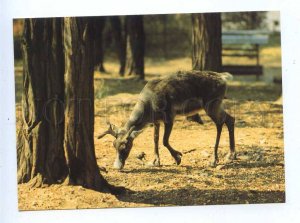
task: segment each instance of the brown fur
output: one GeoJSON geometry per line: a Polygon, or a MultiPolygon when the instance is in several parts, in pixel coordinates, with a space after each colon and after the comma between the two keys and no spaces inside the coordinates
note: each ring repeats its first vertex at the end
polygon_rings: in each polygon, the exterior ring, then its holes
{"type": "Polygon", "coordinates": [[[218,73],[210,71],[190,71],[184,72],[180,71],[174,74],[161,79],[149,81],[145,86],[139,95],[139,99],[123,129],[123,134],[117,137],[114,144],[117,145],[118,157],[116,160],[121,168],[123,167],[131,149],[133,140],[144,127],[150,123],[154,124],[155,159],[153,162],[154,165],[160,165],[158,149],[159,131],[160,122],[164,123],[165,128],[163,140],[163,144],[170,152],[177,164],[180,164],[182,154],[171,147],[169,143],[169,139],[172,129],[174,119],[176,115],[184,115],[192,117],[200,122],[200,116],[197,114],[199,110],[204,109],[209,117],[215,122],[217,129],[217,135],[214,154],[214,158],[212,164],[215,166],[218,161],[217,151],[223,124],[225,123],[229,130],[230,146],[229,160],[235,159],[234,138],[234,118],[229,115],[223,110],[222,103],[226,93],[227,87],[227,79],[232,77],[227,73],[218,73]],[[124,139],[125,132],[129,138],[124,139]]]}

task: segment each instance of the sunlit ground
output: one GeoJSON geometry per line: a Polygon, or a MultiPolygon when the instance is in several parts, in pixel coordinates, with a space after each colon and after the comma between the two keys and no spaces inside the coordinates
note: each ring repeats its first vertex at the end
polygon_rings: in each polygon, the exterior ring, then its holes
{"type": "MultiPolygon", "coordinates": [[[[270,47],[261,49],[261,63],[264,67],[264,75],[259,81],[255,81],[255,76],[244,77],[236,76],[233,81],[229,83],[228,98],[224,102],[225,109],[236,117],[236,148],[238,155],[238,160],[230,164],[224,164],[224,156],[229,150],[228,131],[224,128],[220,143],[220,167],[211,169],[208,164],[211,159],[216,133],[215,126],[205,114],[201,112],[205,125],[200,125],[186,121],[182,116],[176,119],[170,141],[172,146],[183,153],[182,164],[177,167],[167,149],[160,142],[161,167],[149,167],[148,163],[153,160],[153,130],[150,126],[135,140],[134,145],[123,172],[116,171],[112,167],[115,156],[115,152],[112,145],[112,137],[108,136],[100,140],[96,139],[97,135],[105,129],[106,118],[117,125],[121,125],[129,115],[140,91],[146,82],[133,80],[129,77],[120,78],[117,73],[119,68],[117,62],[106,61],[105,67],[109,74],[101,74],[95,71],[95,148],[98,165],[105,168],[107,172],[101,172],[110,183],[127,187],[132,190],[133,194],[127,194],[117,198],[112,195],[100,193],[77,186],[70,186],[54,185],[41,188],[30,188],[28,184],[18,185],[19,199],[19,209],[24,210],[56,209],[154,206],[224,204],[276,203],[285,201],[282,106],[275,103],[281,94],[281,85],[272,83],[273,78],[281,77],[281,55],[279,47],[270,47]],[[141,161],[135,157],[142,152],[146,152],[146,161],[141,161]]],[[[181,70],[191,70],[191,61],[188,57],[169,60],[154,60],[146,59],[146,80],[163,76],[181,70]]],[[[16,75],[17,124],[20,119],[20,106],[22,77],[19,71],[16,75]]],[[[234,63],[250,64],[254,62],[244,58],[224,58],[223,62],[227,64],[234,63]]]]}

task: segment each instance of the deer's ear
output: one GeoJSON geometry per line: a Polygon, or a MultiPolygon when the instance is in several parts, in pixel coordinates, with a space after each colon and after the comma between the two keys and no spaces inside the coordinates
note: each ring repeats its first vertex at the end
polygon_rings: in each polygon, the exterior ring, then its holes
{"type": "Polygon", "coordinates": [[[137,137],[140,133],[142,133],[143,130],[138,130],[140,131],[134,131],[130,134],[130,138],[134,138],[133,139],[137,137]]]}
{"type": "Polygon", "coordinates": [[[116,135],[119,134],[120,130],[120,128],[113,124],[110,124],[110,127],[112,130],[116,135]]]}

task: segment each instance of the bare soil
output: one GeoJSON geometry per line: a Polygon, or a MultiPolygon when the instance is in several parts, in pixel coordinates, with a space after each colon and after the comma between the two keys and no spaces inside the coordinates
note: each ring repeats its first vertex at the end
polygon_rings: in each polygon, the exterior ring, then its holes
{"type": "MultiPolygon", "coordinates": [[[[280,203],[285,201],[284,159],[283,138],[283,122],[282,105],[275,102],[281,96],[281,85],[263,82],[243,81],[239,78],[229,83],[228,98],[224,102],[226,110],[236,118],[235,136],[238,159],[232,163],[224,164],[224,158],[229,150],[228,130],[224,126],[219,148],[220,162],[217,168],[208,167],[213,151],[216,134],[216,128],[208,116],[201,112],[202,117],[205,123],[201,125],[188,121],[183,117],[177,117],[170,139],[170,143],[174,148],[183,153],[182,162],[178,167],[165,147],[160,142],[161,167],[153,167],[148,165],[154,158],[153,128],[148,126],[136,140],[123,171],[113,170],[112,165],[115,158],[115,152],[112,144],[113,136],[107,136],[99,140],[96,138],[98,134],[106,129],[106,119],[119,126],[123,124],[130,113],[140,91],[145,83],[128,78],[122,79],[113,74],[103,74],[95,73],[95,150],[100,173],[112,184],[129,188],[132,192],[118,197],[87,189],[80,186],[46,185],[40,188],[31,188],[29,183],[18,185],[19,205],[20,210],[63,209],[159,206],[188,205],[239,204],[264,203],[280,203]],[[136,157],[142,152],[146,153],[145,160],[140,160],[136,157]]],[[[152,63],[151,69],[146,70],[148,80],[174,71],[171,70],[166,71],[152,63]]],[[[270,68],[272,72],[281,72],[276,68],[270,68]]],[[[21,107],[17,102],[17,115],[21,107]]],[[[162,124],[160,139],[164,133],[162,124]]],[[[177,70],[178,66],[171,66],[177,70]]]]}

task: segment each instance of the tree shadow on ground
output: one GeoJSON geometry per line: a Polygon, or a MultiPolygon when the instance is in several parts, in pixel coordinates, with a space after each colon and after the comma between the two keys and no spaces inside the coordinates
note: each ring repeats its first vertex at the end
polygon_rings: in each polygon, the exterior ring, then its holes
{"type": "Polygon", "coordinates": [[[101,95],[101,97],[105,97],[115,95],[121,93],[138,94],[143,88],[147,82],[147,81],[143,80],[139,80],[135,78],[119,78],[115,77],[117,78],[95,78],[94,81],[95,81],[96,97],[98,96],[96,95],[101,95]]]}
{"type": "MultiPolygon", "coordinates": [[[[245,100],[256,101],[275,101],[279,98],[282,93],[282,86],[278,84],[266,84],[259,82],[256,84],[246,82],[240,85],[229,84],[228,91],[228,98],[239,101],[245,100]]],[[[129,78],[107,77],[103,78],[97,77],[95,77],[96,91],[99,91],[103,97],[115,95],[121,93],[138,94],[143,88],[148,81],[143,80],[139,80],[135,78],[129,78]],[[100,83],[100,88],[97,87],[97,83],[100,83]]],[[[154,79],[161,76],[157,75],[154,75],[154,79]]]]}
{"type": "Polygon", "coordinates": [[[231,163],[225,165],[222,169],[236,169],[247,168],[245,169],[260,168],[276,167],[284,167],[284,165],[283,163],[278,161],[270,162],[259,161],[255,162],[239,161],[231,163]]]}
{"type": "Polygon", "coordinates": [[[278,84],[257,84],[257,85],[249,83],[249,84],[243,83],[245,84],[239,85],[231,85],[229,84],[227,97],[230,99],[234,99],[239,101],[243,100],[254,101],[275,101],[281,96],[282,92],[282,86],[278,84]]]}
{"type": "Polygon", "coordinates": [[[122,173],[127,173],[125,174],[132,173],[148,173],[153,174],[165,172],[163,173],[176,173],[180,172],[176,169],[165,169],[162,167],[147,167],[145,168],[134,169],[126,170],[122,170],[122,173]]]}
{"type": "Polygon", "coordinates": [[[154,190],[136,191],[131,191],[127,193],[117,196],[118,200],[125,202],[129,202],[139,204],[148,204],[158,206],[171,206],[176,205],[176,206],[199,205],[233,204],[266,203],[285,203],[285,191],[264,191],[250,190],[246,191],[234,189],[218,190],[204,190],[191,186],[188,187],[177,189],[169,189],[161,191],[154,190]]]}
{"type": "MultiPolygon", "coordinates": [[[[246,83],[242,85],[230,85],[228,88],[228,98],[239,101],[243,100],[266,101],[275,101],[279,98],[282,93],[282,89],[281,85],[252,85],[246,83]]],[[[120,93],[139,94],[147,82],[143,80],[138,80],[134,78],[129,78],[107,77],[103,78],[99,77],[95,77],[95,88],[96,92],[95,96],[99,98],[115,95],[120,93]],[[96,85],[100,85],[100,87],[96,85]]],[[[22,75],[20,71],[17,71],[15,76],[16,92],[16,102],[21,102],[22,82],[22,75]]],[[[154,78],[160,77],[159,75],[147,74],[154,78]]]]}

